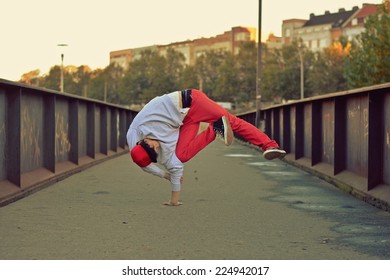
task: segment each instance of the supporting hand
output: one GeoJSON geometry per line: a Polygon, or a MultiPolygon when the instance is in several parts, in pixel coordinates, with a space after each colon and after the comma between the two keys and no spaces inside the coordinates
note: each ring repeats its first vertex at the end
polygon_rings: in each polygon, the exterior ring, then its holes
{"type": "Polygon", "coordinates": [[[179,199],[180,197],[180,191],[172,191],[171,195],[171,199],[168,201],[163,203],[163,205],[172,206],[179,206],[183,204],[179,199]]]}
{"type": "Polygon", "coordinates": [[[170,200],[168,201],[163,203],[163,205],[170,206],[181,206],[183,203],[181,201],[173,202],[170,200]]]}

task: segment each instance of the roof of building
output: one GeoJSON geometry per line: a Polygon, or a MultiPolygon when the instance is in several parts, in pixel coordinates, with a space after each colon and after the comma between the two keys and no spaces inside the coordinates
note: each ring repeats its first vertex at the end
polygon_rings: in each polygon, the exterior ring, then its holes
{"type": "Polygon", "coordinates": [[[363,4],[363,6],[360,10],[356,17],[365,17],[374,14],[376,14],[378,9],[379,4],[363,4]]]}
{"type": "Polygon", "coordinates": [[[324,15],[319,15],[317,16],[313,14],[310,15],[310,19],[305,23],[303,27],[306,27],[318,25],[331,24],[333,29],[339,27],[353,15],[358,9],[358,7],[354,7],[351,11],[347,11],[344,9],[339,9],[339,11],[335,13],[331,13],[327,10],[324,15]]]}

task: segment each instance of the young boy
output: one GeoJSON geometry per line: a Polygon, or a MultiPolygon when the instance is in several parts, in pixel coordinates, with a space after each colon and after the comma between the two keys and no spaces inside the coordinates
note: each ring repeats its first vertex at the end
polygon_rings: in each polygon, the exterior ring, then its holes
{"type": "Polygon", "coordinates": [[[215,102],[208,98],[205,93],[195,89],[188,89],[181,91],[177,91],[154,98],[138,113],[131,124],[127,133],[127,139],[131,156],[134,162],[147,172],[170,181],[172,189],[171,198],[165,205],[178,206],[182,204],[179,199],[181,186],[183,178],[183,164],[192,158],[210,143],[215,140],[217,133],[222,135],[226,145],[232,144],[234,137],[233,132],[239,134],[252,144],[262,148],[264,157],[269,160],[285,157],[286,152],[279,148],[278,144],[257,128],[249,123],[231,114],[215,102]],[[210,123],[207,129],[198,134],[200,122],[210,123]],[[165,167],[166,171],[157,166],[156,161],[165,167]]]}

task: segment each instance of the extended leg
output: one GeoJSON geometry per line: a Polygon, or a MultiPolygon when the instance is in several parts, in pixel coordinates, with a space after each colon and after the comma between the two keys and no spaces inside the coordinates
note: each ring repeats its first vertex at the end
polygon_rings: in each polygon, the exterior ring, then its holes
{"type": "Polygon", "coordinates": [[[238,134],[244,138],[249,142],[254,145],[261,147],[263,151],[264,151],[270,148],[278,148],[279,146],[276,141],[272,140],[264,133],[253,125],[229,113],[228,118],[230,123],[233,131],[238,134]]]}

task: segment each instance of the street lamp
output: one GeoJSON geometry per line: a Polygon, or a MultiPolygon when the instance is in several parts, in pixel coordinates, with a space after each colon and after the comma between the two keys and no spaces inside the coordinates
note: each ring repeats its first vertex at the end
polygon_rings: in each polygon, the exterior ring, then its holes
{"type": "MultiPolygon", "coordinates": [[[[64,69],[63,65],[64,55],[65,54],[61,53],[61,71],[60,88],[60,92],[64,92],[64,69]]],[[[65,44],[58,44],[57,46],[61,47],[65,47],[69,45],[65,44]]]]}
{"type": "Polygon", "coordinates": [[[302,51],[302,47],[300,46],[298,46],[298,53],[300,61],[300,98],[303,99],[304,97],[304,59],[302,51]]]}
{"type": "Polygon", "coordinates": [[[257,69],[256,90],[256,115],[255,124],[259,129],[260,119],[261,99],[261,66],[262,68],[261,57],[262,52],[261,49],[261,36],[262,28],[261,24],[262,20],[262,0],[259,0],[258,22],[258,36],[257,57],[257,69]]]}

